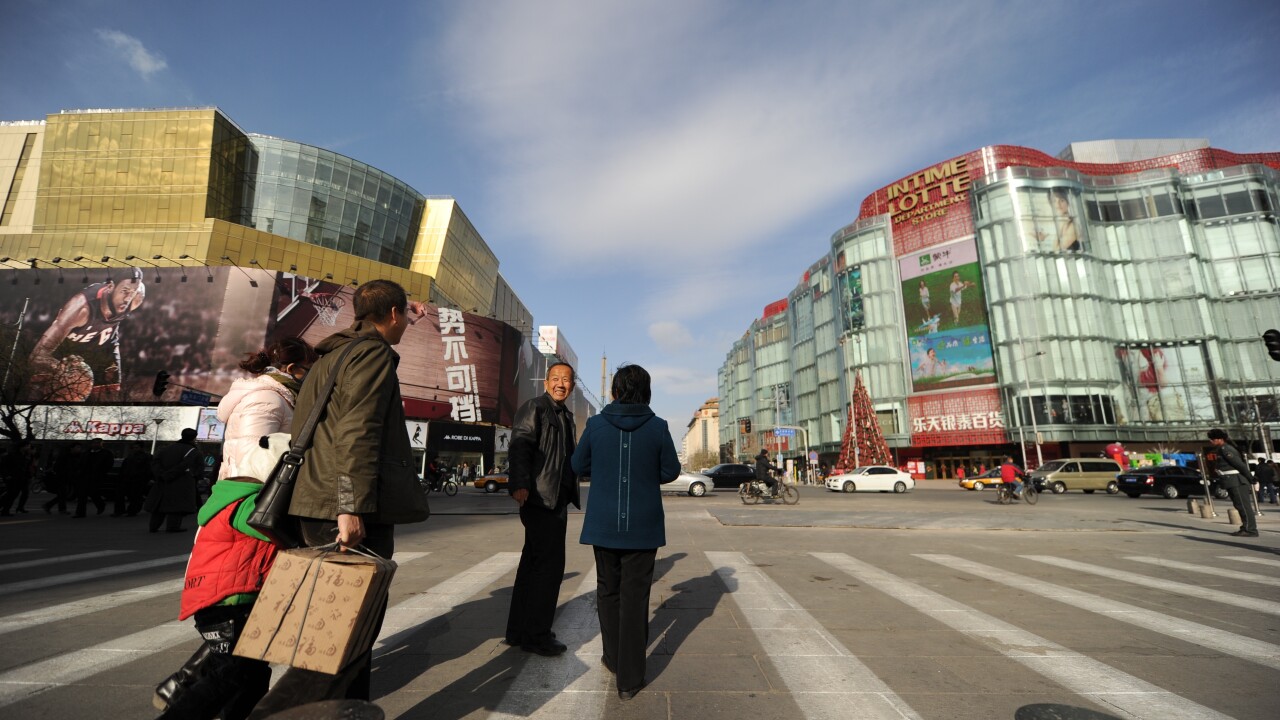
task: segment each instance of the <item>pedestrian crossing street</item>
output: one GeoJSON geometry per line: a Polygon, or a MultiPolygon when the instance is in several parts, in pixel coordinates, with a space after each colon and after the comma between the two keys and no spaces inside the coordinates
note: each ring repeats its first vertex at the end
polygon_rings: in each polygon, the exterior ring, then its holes
{"type": "MultiPolygon", "coordinates": [[[[995,551],[871,553],[788,550],[746,551],[667,548],[660,552],[651,607],[649,687],[625,708],[642,717],[736,718],[741,715],[796,718],[953,718],[1018,717],[1020,707],[1085,708],[1106,717],[1160,720],[1274,717],[1280,714],[1279,559],[1241,550],[1213,555],[1206,563],[1122,552],[1098,563],[1058,555],[995,551]]],[[[375,699],[391,718],[604,718],[619,710],[612,678],[602,665],[594,604],[595,576],[588,551],[572,547],[555,630],[570,651],[557,659],[529,655],[500,643],[518,553],[403,552],[383,630],[375,647],[375,699]]],[[[104,717],[151,717],[150,690],[198,645],[191,623],[175,621],[182,567],[176,557],[132,561],[127,550],[49,556],[37,547],[0,555],[0,643],[0,713],[6,717],[73,717],[88,703],[106,703],[104,717]]]]}

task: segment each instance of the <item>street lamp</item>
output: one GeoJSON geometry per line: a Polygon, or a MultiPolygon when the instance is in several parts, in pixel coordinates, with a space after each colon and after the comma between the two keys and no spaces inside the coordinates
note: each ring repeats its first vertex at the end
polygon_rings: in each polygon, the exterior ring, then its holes
{"type": "Polygon", "coordinates": [[[87,283],[88,281],[87,266],[86,266],[76,261],[83,258],[80,256],[75,259],[71,259],[59,257],[52,258],[52,263],[57,264],[63,262],[67,262],[77,266],[84,270],[84,275],[81,281],[87,283]]]}
{"type": "MultiPolygon", "coordinates": [[[[1041,350],[1031,354],[1025,355],[1020,358],[1024,364],[1024,386],[1026,393],[1027,407],[1030,414],[1036,450],[1037,463],[1037,467],[1043,464],[1040,435],[1031,396],[1031,388],[1029,376],[1029,372],[1025,372],[1025,370],[1030,366],[1025,363],[1031,358],[1047,355],[1045,351],[1041,350]]],[[[1025,452],[1025,442],[1023,443],[1024,467],[1026,463],[1025,452]]]]}
{"type": "Polygon", "coordinates": [[[210,283],[214,282],[210,266],[205,262],[188,254],[181,254],[178,259],[190,259],[196,261],[206,268],[207,276],[206,281],[210,283]]]}

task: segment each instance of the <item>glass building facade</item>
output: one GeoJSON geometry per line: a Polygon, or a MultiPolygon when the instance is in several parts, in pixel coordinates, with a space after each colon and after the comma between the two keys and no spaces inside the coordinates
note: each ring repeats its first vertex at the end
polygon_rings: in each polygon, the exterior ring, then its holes
{"type": "Polygon", "coordinates": [[[402,181],[371,166],[321,148],[261,135],[248,135],[250,149],[244,186],[244,215],[240,221],[263,231],[399,267],[408,267],[419,230],[426,198],[402,181]]]}
{"type": "MultiPolygon", "coordinates": [[[[1280,365],[1269,360],[1260,334],[1280,323],[1280,239],[1275,210],[1280,193],[1280,153],[1239,155],[1209,148],[1109,165],[1066,162],[1026,148],[993,146],[939,164],[885,187],[865,200],[858,220],[832,235],[830,255],[813,264],[785,302],[787,359],[759,340],[735,343],[719,373],[722,402],[721,446],[725,456],[746,457],[748,446],[769,441],[772,427],[788,424],[807,429],[807,444],[830,463],[838,455],[856,372],[869,389],[881,427],[902,464],[918,460],[927,473],[950,477],[957,467],[1036,447],[1044,459],[1097,452],[1117,439],[1138,448],[1198,447],[1207,428],[1221,426],[1242,438],[1260,438],[1262,427],[1279,422],[1280,365]],[[775,387],[788,385],[794,416],[785,424],[776,418],[775,387]],[[753,418],[749,437],[739,419],[753,418]]],[[[767,313],[748,332],[753,340],[778,320],[767,313]]],[[[797,455],[806,441],[799,435],[782,450],[797,455]]]]}

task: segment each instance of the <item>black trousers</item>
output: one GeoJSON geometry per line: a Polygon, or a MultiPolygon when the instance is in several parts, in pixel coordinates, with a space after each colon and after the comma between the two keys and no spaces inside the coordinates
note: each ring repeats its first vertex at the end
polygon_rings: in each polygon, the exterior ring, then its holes
{"type": "Polygon", "coordinates": [[[92,501],[100,514],[104,511],[106,503],[99,489],[100,485],[97,478],[78,478],[73,481],[74,494],[76,503],[75,515],[81,517],[86,516],[87,502],[92,501]]]}
{"type": "MultiPolygon", "coordinates": [[[[275,685],[255,707],[248,720],[261,720],[293,707],[320,701],[345,699],[370,700],[372,647],[334,675],[296,668],[289,668],[275,685]]],[[[334,543],[337,535],[337,521],[319,520],[303,518],[300,522],[304,544],[310,548],[334,543]]],[[[390,559],[394,553],[394,526],[365,523],[366,536],[363,547],[384,558],[390,559]]],[[[375,640],[380,631],[386,610],[385,602],[377,611],[373,635],[375,640]]]]}
{"type": "Polygon", "coordinates": [[[1257,526],[1256,509],[1254,505],[1252,486],[1246,483],[1227,488],[1227,491],[1232,501],[1233,505],[1240,515],[1242,524],[1241,530],[1252,533],[1257,533],[1257,526]]]}
{"type": "Polygon", "coordinates": [[[204,659],[196,673],[197,680],[187,688],[175,693],[167,709],[157,720],[243,720],[268,690],[271,671],[269,663],[230,654],[252,609],[252,605],[211,607],[195,612],[195,623],[212,652],[204,659]]]}
{"type": "Polygon", "coordinates": [[[178,532],[182,530],[182,520],[186,513],[175,513],[151,512],[149,519],[149,532],[157,532],[162,524],[164,524],[167,532],[178,532]]]}
{"type": "Polygon", "coordinates": [[[525,539],[513,589],[506,631],[507,642],[517,645],[544,643],[552,639],[552,626],[565,566],[565,544],[567,532],[567,507],[551,510],[526,503],[520,509],[520,517],[525,530],[525,539]]]}
{"type": "Polygon", "coordinates": [[[7,515],[16,498],[16,510],[25,512],[25,506],[29,496],[30,477],[24,478],[10,478],[6,480],[6,487],[4,492],[0,497],[0,509],[7,515]]]}
{"type": "Polygon", "coordinates": [[[617,688],[623,691],[637,689],[644,684],[649,622],[649,604],[657,549],[630,550],[605,548],[596,546],[594,550],[597,576],[597,606],[605,663],[616,671],[617,688]]]}

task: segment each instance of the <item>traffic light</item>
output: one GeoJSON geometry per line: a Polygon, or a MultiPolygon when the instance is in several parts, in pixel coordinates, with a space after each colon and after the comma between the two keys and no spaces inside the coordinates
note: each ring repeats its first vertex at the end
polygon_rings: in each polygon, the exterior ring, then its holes
{"type": "Polygon", "coordinates": [[[153,386],[153,395],[156,397],[160,397],[166,390],[169,384],[170,373],[162,370],[157,372],[153,386]]]}
{"type": "Polygon", "coordinates": [[[744,418],[739,420],[740,426],[740,434],[750,434],[752,430],[751,418],[744,418]]]}
{"type": "Polygon", "coordinates": [[[1274,329],[1269,329],[1262,336],[1267,348],[1267,350],[1272,360],[1280,361],[1280,330],[1274,329]]]}

